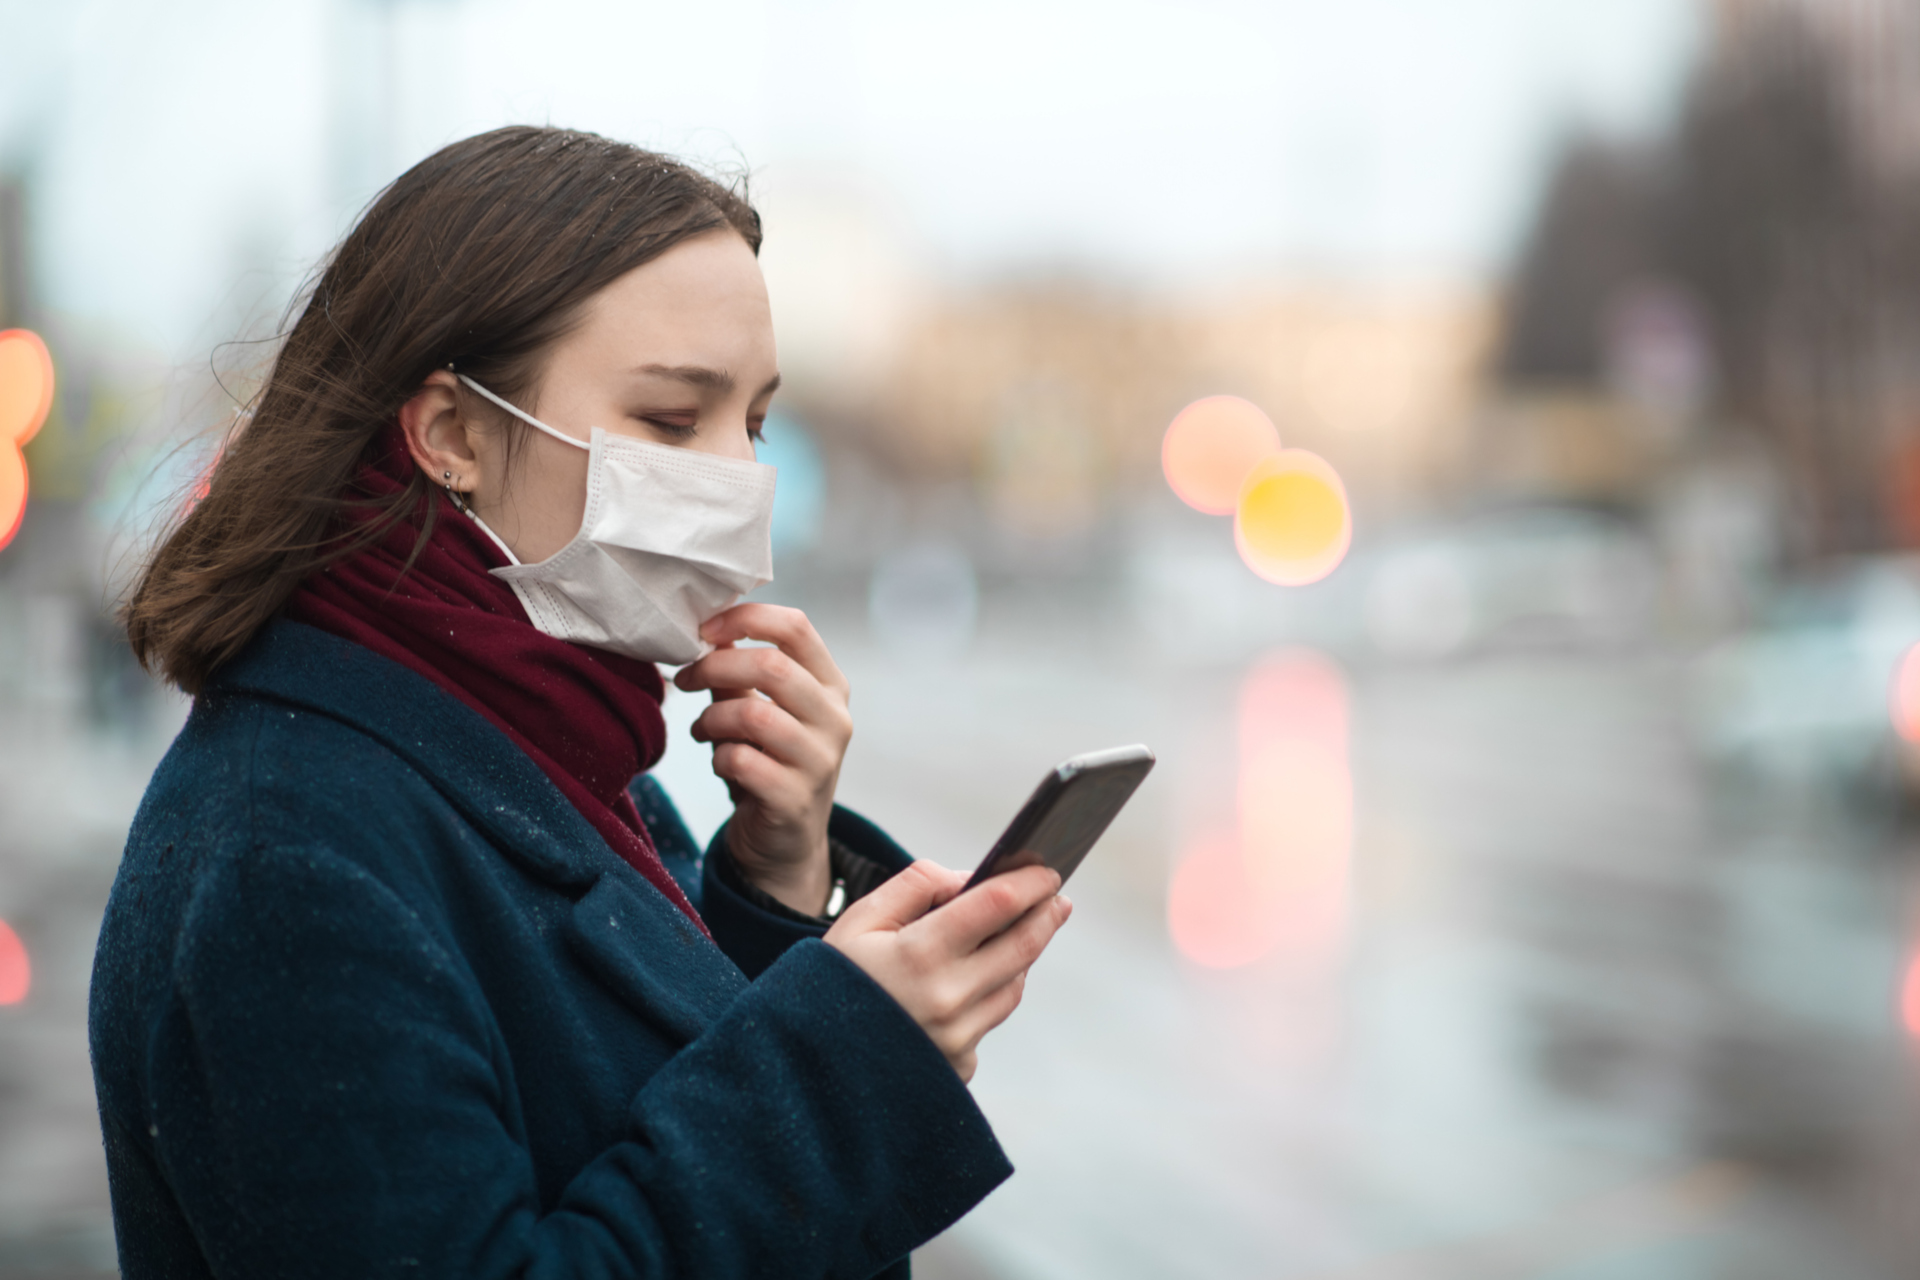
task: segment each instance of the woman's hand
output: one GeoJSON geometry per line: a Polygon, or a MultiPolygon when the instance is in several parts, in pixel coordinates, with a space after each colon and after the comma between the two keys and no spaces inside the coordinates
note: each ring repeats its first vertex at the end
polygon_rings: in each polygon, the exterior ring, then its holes
{"type": "Polygon", "coordinates": [[[794,608],[747,602],[720,613],[703,625],[702,636],[717,649],[678,671],[673,682],[683,691],[712,690],[713,702],[690,727],[695,740],[714,743],[712,771],[726,782],[736,810],[727,827],[728,849],[742,873],[760,889],[803,915],[823,912],[832,882],[827,853],[827,828],[839,772],[852,733],[848,683],[804,613],[794,608]],[[776,648],[733,648],[742,638],[768,641],[776,648]]]}
{"type": "Polygon", "coordinates": [[[918,861],[849,907],[823,938],[869,975],[913,1017],[966,1082],[973,1078],[978,1042],[1012,1013],[1022,998],[1026,973],[1071,913],[1071,901],[1057,894],[1061,877],[1045,866],[1032,866],[997,876],[962,895],[966,874],[918,861]]]}

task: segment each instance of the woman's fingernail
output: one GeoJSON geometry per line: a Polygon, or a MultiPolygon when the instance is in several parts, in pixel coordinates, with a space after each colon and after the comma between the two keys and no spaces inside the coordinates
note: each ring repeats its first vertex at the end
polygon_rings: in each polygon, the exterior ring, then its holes
{"type": "Polygon", "coordinates": [[[1073,910],[1072,900],[1064,895],[1056,895],[1056,902],[1063,920],[1070,916],[1073,910]]]}

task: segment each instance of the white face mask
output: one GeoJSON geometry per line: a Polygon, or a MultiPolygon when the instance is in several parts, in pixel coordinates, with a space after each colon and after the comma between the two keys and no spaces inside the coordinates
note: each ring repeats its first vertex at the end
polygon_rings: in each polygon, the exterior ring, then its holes
{"type": "Polygon", "coordinates": [[[677,665],[693,661],[713,649],[699,637],[699,626],[749,591],[772,580],[771,529],[775,467],[616,436],[595,427],[588,445],[537,420],[464,375],[458,375],[467,386],[539,431],[590,453],[586,503],[581,529],[567,546],[538,564],[523,564],[477,516],[471,516],[513,563],[490,572],[510,583],[535,627],[547,635],[644,660],[677,665]]]}

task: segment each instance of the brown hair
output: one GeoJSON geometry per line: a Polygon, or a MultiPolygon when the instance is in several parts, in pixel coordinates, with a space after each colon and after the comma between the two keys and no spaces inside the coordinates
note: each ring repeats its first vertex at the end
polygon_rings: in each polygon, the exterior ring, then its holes
{"type": "Polygon", "coordinates": [[[690,237],[730,227],[759,251],[759,217],[743,197],[678,161],[592,134],[551,128],[508,127],[453,143],[408,170],[376,199],[326,263],[281,347],[245,426],[227,442],[206,490],[144,564],[122,612],[130,642],[141,664],[193,694],[276,614],[306,575],[374,539],[431,495],[431,482],[421,473],[352,535],[340,517],[352,503],[351,479],[381,433],[431,371],[451,365],[511,400],[535,387],[544,353],[577,322],[585,303],[603,287],[690,237]]]}

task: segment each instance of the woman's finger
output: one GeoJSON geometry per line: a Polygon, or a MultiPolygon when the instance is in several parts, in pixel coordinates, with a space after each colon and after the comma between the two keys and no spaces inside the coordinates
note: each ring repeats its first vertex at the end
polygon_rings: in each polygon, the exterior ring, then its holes
{"type": "Polygon", "coordinates": [[[738,742],[722,742],[715,746],[711,771],[727,784],[737,806],[745,797],[776,813],[792,813],[804,810],[812,790],[801,774],[751,745],[738,742]]]}
{"type": "Polygon", "coordinates": [[[1011,926],[979,947],[965,963],[969,976],[984,989],[997,988],[1030,968],[1039,958],[1073,910],[1069,899],[1055,895],[1033,905],[1011,926]]]}
{"type": "MultiPolygon", "coordinates": [[[[720,701],[754,696],[754,691],[750,688],[716,687],[711,689],[711,700],[720,701]]],[[[703,659],[682,668],[680,673],[676,674],[675,681],[677,686],[679,676],[698,666],[703,659]]],[[[716,648],[715,652],[732,651],[733,647],[731,643],[716,648]]],[[[692,691],[686,686],[678,686],[687,691],[692,691]]]]}
{"type": "Polygon", "coordinates": [[[975,1044],[987,1034],[1009,1018],[1023,1000],[1027,971],[1022,970],[1010,979],[984,995],[956,1022],[954,1029],[956,1036],[964,1037],[964,1043],[975,1044]]]}
{"type": "Polygon", "coordinates": [[[1008,927],[1036,905],[1049,900],[1061,884],[1060,876],[1049,867],[1035,865],[992,877],[984,883],[959,895],[955,900],[921,922],[920,929],[925,935],[923,943],[956,957],[969,956],[987,940],[1008,927]]]}
{"type": "Polygon", "coordinates": [[[847,907],[827,936],[833,942],[835,933],[847,936],[878,930],[897,931],[951,900],[965,884],[965,874],[919,860],[893,876],[847,907]]]}
{"type": "Polygon", "coordinates": [[[703,639],[718,645],[749,638],[773,644],[808,671],[825,686],[846,692],[847,681],[804,612],[792,608],[755,602],[737,605],[708,620],[701,630],[703,639]]]}
{"type": "Polygon", "coordinates": [[[719,701],[704,709],[689,728],[693,739],[702,742],[742,742],[752,744],[784,764],[821,774],[830,771],[834,762],[829,745],[780,706],[758,697],[719,701]]]}
{"type": "Polygon", "coordinates": [[[721,693],[756,689],[805,723],[836,727],[849,720],[843,699],[835,699],[812,673],[779,649],[727,649],[718,649],[678,672],[674,678],[675,686],[686,691],[713,690],[718,697],[721,693]]]}

